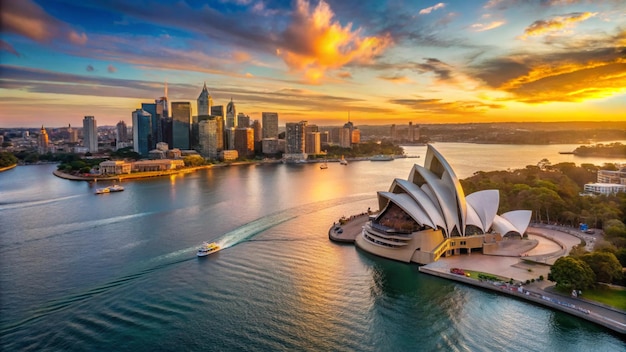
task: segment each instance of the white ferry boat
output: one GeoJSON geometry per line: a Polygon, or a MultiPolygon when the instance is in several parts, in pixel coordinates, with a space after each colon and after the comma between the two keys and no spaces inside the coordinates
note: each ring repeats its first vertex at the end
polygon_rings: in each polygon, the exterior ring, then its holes
{"type": "Polygon", "coordinates": [[[106,194],[114,192],[119,192],[124,191],[124,187],[119,185],[114,185],[112,186],[101,188],[96,189],[95,194],[106,194]]]}
{"type": "Polygon", "coordinates": [[[208,255],[216,252],[220,250],[222,248],[214,242],[210,243],[204,242],[197,252],[197,256],[200,257],[208,256],[208,255]]]}

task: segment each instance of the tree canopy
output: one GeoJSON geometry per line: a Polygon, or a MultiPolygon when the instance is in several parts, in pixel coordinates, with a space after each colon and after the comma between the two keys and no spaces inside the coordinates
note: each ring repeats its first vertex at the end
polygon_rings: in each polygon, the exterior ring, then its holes
{"type": "Polygon", "coordinates": [[[585,261],[570,256],[558,258],[551,268],[548,280],[556,282],[557,288],[583,290],[593,286],[595,282],[595,275],[593,271],[585,261]]]}

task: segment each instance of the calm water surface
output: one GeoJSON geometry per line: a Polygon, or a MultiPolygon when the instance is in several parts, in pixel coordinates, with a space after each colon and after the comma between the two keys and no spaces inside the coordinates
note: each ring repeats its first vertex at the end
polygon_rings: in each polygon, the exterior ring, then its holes
{"type": "MultiPolygon", "coordinates": [[[[389,162],[354,162],[347,166],[331,163],[326,171],[315,165],[256,165],[216,168],[174,177],[124,182],[125,192],[96,196],[90,184],[59,179],[51,175],[55,165],[24,166],[0,174],[0,350],[100,350],[131,351],[177,350],[254,351],[445,351],[625,351],[626,340],[606,330],[565,314],[419,273],[416,266],[379,259],[350,246],[328,242],[327,229],[339,217],[377,208],[376,191],[386,191],[395,177],[407,178],[413,163],[421,164],[422,159],[402,159],[389,162]],[[217,241],[228,248],[203,260],[195,257],[195,248],[203,241],[217,241]]],[[[442,143],[435,144],[463,179],[477,171],[523,167],[547,157],[553,163],[564,161],[598,163],[621,161],[614,159],[584,159],[557,153],[576,146],[504,146],[442,143]]],[[[426,147],[407,147],[407,154],[424,156],[426,147]]]]}

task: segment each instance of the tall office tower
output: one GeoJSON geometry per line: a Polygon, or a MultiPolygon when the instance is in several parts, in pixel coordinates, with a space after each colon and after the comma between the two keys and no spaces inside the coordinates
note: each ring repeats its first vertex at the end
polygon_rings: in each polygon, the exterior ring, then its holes
{"type": "Polygon", "coordinates": [[[78,139],[78,131],[70,126],[72,125],[70,124],[68,124],[67,133],[68,131],[69,138],[69,142],[72,143],[77,143],[78,139]]]}
{"type": "Polygon", "coordinates": [[[390,130],[390,138],[392,142],[394,142],[398,140],[397,133],[396,125],[394,124],[392,124],[390,130]]]}
{"type": "Polygon", "coordinates": [[[413,141],[419,141],[421,137],[420,128],[419,124],[414,126],[413,141]]]}
{"type": "Polygon", "coordinates": [[[117,142],[127,142],[128,140],[128,136],[127,127],[126,123],[122,120],[117,123],[116,128],[116,136],[117,142]]]}
{"type": "Polygon", "coordinates": [[[151,117],[151,121],[150,125],[152,129],[149,134],[149,140],[150,150],[155,149],[157,143],[163,141],[158,139],[158,135],[162,137],[161,115],[157,113],[157,103],[141,103],[141,109],[149,113],[151,117]]]}
{"type": "Polygon", "coordinates": [[[141,109],[137,109],[132,113],[133,145],[133,150],[142,156],[147,157],[150,150],[154,149],[151,144],[152,136],[151,138],[152,128],[152,115],[148,112],[141,109]]]}
{"type": "Polygon", "coordinates": [[[207,118],[199,121],[198,125],[199,135],[198,140],[200,153],[203,157],[215,160],[218,160],[220,148],[218,148],[218,141],[223,141],[222,132],[218,132],[218,120],[214,118],[207,118]]]}
{"type": "Polygon", "coordinates": [[[197,112],[198,116],[209,115],[211,114],[211,108],[213,104],[212,98],[208,91],[206,86],[206,82],[205,82],[202,90],[197,100],[197,112]]]}
{"type": "Polygon", "coordinates": [[[155,146],[159,142],[164,142],[171,146],[172,144],[172,120],[169,111],[169,107],[167,95],[167,85],[166,87],[165,96],[155,100],[157,117],[153,116],[153,122],[157,123],[156,127],[153,123],[153,130],[157,133],[153,135],[153,142],[155,146]]]}
{"type": "Polygon", "coordinates": [[[235,129],[234,130],[234,149],[238,151],[239,158],[249,158],[254,156],[254,130],[251,128],[246,128],[240,127],[235,129]]]}
{"type": "Polygon", "coordinates": [[[308,154],[320,154],[321,152],[321,145],[320,132],[307,132],[306,134],[305,147],[305,152],[308,154]]]}
{"type": "Polygon", "coordinates": [[[190,149],[191,118],[191,104],[188,102],[172,102],[172,121],[173,125],[172,132],[172,148],[177,148],[185,150],[190,149]]]}
{"type": "Polygon", "coordinates": [[[201,115],[203,116],[198,116],[198,119],[199,123],[204,120],[215,120],[216,124],[216,131],[218,137],[216,143],[217,151],[219,152],[225,149],[224,146],[224,121],[223,117],[219,116],[207,115],[201,115]]]}
{"type": "Polygon", "coordinates": [[[262,138],[262,128],[261,124],[259,120],[254,120],[251,125],[254,132],[254,148],[255,152],[261,152],[262,148],[262,142],[261,144],[262,138]]]}
{"type": "Polygon", "coordinates": [[[225,128],[224,131],[224,150],[234,150],[235,148],[235,128],[225,128]]]}
{"type": "Polygon", "coordinates": [[[273,112],[262,112],[262,139],[269,138],[278,138],[278,114],[273,112]]]}
{"type": "Polygon", "coordinates": [[[98,151],[98,142],[97,125],[94,116],[85,116],[83,120],[83,142],[84,146],[88,149],[88,151],[93,153],[98,151]]]}
{"type": "Polygon", "coordinates": [[[286,140],[285,153],[290,154],[300,154],[305,153],[305,130],[308,123],[307,121],[303,121],[295,123],[286,123],[286,134],[285,138],[286,140]]]}
{"type": "Polygon", "coordinates": [[[237,122],[236,115],[236,108],[234,103],[231,97],[231,101],[227,104],[226,111],[226,128],[236,128],[238,127],[237,122]]]}
{"type": "Polygon", "coordinates": [[[38,137],[38,150],[39,154],[43,154],[47,153],[49,149],[48,150],[49,138],[47,132],[43,126],[44,125],[42,125],[39,136],[38,137]]]}
{"type": "Polygon", "coordinates": [[[409,122],[408,133],[408,138],[407,138],[409,142],[413,142],[414,140],[414,127],[412,122],[409,122]]]}
{"type": "Polygon", "coordinates": [[[352,122],[348,122],[340,129],[339,136],[339,145],[344,148],[351,148],[352,142],[352,132],[354,128],[352,122]]]}
{"type": "Polygon", "coordinates": [[[239,113],[237,116],[237,126],[240,127],[246,128],[250,127],[250,118],[249,116],[244,114],[245,113],[239,113]]]}
{"type": "Polygon", "coordinates": [[[306,130],[305,132],[308,133],[315,132],[319,132],[319,127],[317,125],[313,124],[311,125],[307,125],[306,130]]]}
{"type": "Polygon", "coordinates": [[[357,128],[359,127],[354,127],[353,131],[352,129],[351,140],[351,144],[359,144],[360,142],[360,138],[361,134],[359,129],[357,128]]]}

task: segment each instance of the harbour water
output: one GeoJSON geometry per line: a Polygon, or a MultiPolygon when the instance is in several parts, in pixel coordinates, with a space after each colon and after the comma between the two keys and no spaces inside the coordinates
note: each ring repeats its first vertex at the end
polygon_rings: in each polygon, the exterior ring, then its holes
{"type": "MultiPolygon", "coordinates": [[[[525,302],[419,273],[416,266],[376,258],[349,245],[332,244],[327,237],[328,226],[341,217],[377,208],[376,191],[386,191],[394,178],[407,178],[413,163],[421,164],[427,147],[407,147],[407,154],[422,156],[385,162],[353,162],[345,167],[333,162],[323,171],[316,165],[251,165],[215,168],[173,177],[124,182],[125,192],[94,196],[95,188],[105,186],[64,180],[52,176],[55,165],[21,166],[0,175],[0,350],[152,351],[157,350],[272,351],[423,351],[442,350],[465,351],[626,351],[624,337],[577,318],[525,302]],[[228,248],[200,260],[194,251],[204,241],[216,241],[228,248]]],[[[517,169],[546,158],[553,162],[595,163],[626,161],[617,159],[582,158],[557,153],[577,146],[509,146],[439,143],[435,145],[463,179],[478,171],[517,169]]]]}

